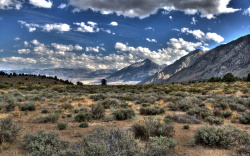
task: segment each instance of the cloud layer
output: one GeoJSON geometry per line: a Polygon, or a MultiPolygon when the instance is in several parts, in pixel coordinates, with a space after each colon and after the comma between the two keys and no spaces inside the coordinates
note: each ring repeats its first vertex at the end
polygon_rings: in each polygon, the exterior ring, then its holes
{"type": "Polygon", "coordinates": [[[240,9],[236,9],[227,7],[231,0],[153,0],[155,1],[149,0],[118,0],[120,1],[114,0],[83,0],[85,1],[77,0],[69,0],[69,4],[79,9],[84,10],[92,9],[94,11],[99,11],[106,14],[111,13],[115,13],[118,15],[123,15],[129,17],[136,17],[143,18],[147,17],[152,14],[155,14],[158,10],[164,8],[168,10],[166,11],[177,10],[183,11],[187,14],[194,14],[200,12],[201,17],[213,18],[215,15],[219,15],[225,13],[232,13],[240,9]]]}

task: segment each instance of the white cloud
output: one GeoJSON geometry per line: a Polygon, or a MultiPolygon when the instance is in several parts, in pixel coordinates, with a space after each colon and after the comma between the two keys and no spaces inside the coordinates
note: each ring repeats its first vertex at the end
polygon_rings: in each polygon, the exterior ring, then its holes
{"type": "Polygon", "coordinates": [[[14,9],[19,10],[22,6],[22,2],[17,0],[0,0],[0,10],[3,9],[1,10],[6,10],[16,8],[14,9]]]}
{"type": "Polygon", "coordinates": [[[148,28],[145,28],[145,30],[150,30],[154,31],[154,28],[150,27],[146,27],[148,28]]]}
{"type": "Polygon", "coordinates": [[[118,16],[123,15],[129,17],[134,17],[145,18],[151,15],[156,13],[160,9],[165,9],[165,12],[169,12],[173,10],[179,10],[184,12],[187,14],[192,14],[200,13],[201,17],[214,18],[215,15],[219,15],[225,13],[232,13],[238,11],[239,9],[230,8],[228,5],[231,0],[154,0],[156,1],[148,0],[121,0],[117,1],[103,0],[86,0],[82,1],[78,0],[69,0],[69,5],[71,5],[78,9],[85,11],[89,9],[103,13],[108,14],[112,13],[116,13],[118,16]]]}
{"type": "Polygon", "coordinates": [[[50,44],[53,46],[51,47],[54,47],[56,51],[64,51],[62,52],[68,51],[72,51],[76,50],[77,51],[81,51],[83,48],[79,45],[74,45],[76,46],[70,45],[66,45],[54,43],[50,44]]]}
{"type": "Polygon", "coordinates": [[[244,10],[243,15],[245,15],[250,16],[250,6],[248,9],[244,10]]]}
{"type": "Polygon", "coordinates": [[[63,3],[61,3],[58,7],[59,9],[63,9],[67,7],[67,4],[63,3]]]}
{"type": "Polygon", "coordinates": [[[19,49],[18,52],[20,54],[29,54],[31,52],[30,49],[19,49]]]}
{"type": "Polygon", "coordinates": [[[4,58],[1,58],[0,61],[1,62],[10,64],[8,63],[20,64],[18,65],[23,64],[35,64],[36,62],[36,60],[32,58],[28,58],[16,57],[8,57],[4,58]]]}
{"type": "Polygon", "coordinates": [[[4,52],[4,50],[2,49],[0,49],[0,53],[4,52]]]}
{"type": "Polygon", "coordinates": [[[202,43],[200,42],[195,43],[186,41],[181,38],[177,39],[176,38],[172,38],[172,40],[171,38],[169,43],[168,41],[168,46],[173,49],[178,50],[185,50],[192,51],[196,49],[197,47],[202,46],[202,43]]]}
{"type": "Polygon", "coordinates": [[[70,25],[61,23],[57,24],[44,24],[46,25],[42,26],[43,30],[49,32],[53,30],[56,30],[62,32],[66,31],[70,31],[71,27],[70,29],[70,25]]]}
{"type": "Polygon", "coordinates": [[[95,27],[96,24],[93,25],[93,23],[89,24],[89,21],[88,24],[90,25],[87,25],[83,22],[79,23],[73,23],[78,26],[80,26],[75,30],[77,31],[84,32],[93,33],[98,32],[101,30],[99,28],[95,27]]]}
{"type": "Polygon", "coordinates": [[[29,42],[26,41],[29,47],[24,49],[19,49],[19,54],[28,54],[32,56],[32,58],[24,58],[20,57],[14,58],[2,58],[0,61],[0,65],[4,65],[9,67],[18,68],[16,67],[25,68],[55,68],[59,67],[68,68],[78,68],[79,66],[83,68],[87,68],[95,70],[102,69],[120,69],[125,67],[131,64],[142,60],[148,58],[160,64],[170,64],[188,53],[187,51],[192,50],[200,45],[200,43],[194,43],[185,41],[182,39],[171,39],[167,44],[167,48],[160,49],[153,51],[146,47],[134,47],[124,43],[117,42],[114,47],[118,52],[116,53],[109,54],[105,56],[104,55],[100,55],[100,51],[106,51],[102,43],[98,46],[90,47],[86,47],[86,51],[90,52],[91,51],[97,53],[84,54],[86,53],[78,54],[72,51],[83,48],[79,45],[65,45],[57,43],[54,43],[47,45],[38,41],[39,40],[33,40],[29,42]]]}
{"type": "Polygon", "coordinates": [[[192,25],[196,25],[198,21],[194,18],[196,17],[192,17],[192,22],[191,23],[192,25]]]}
{"type": "Polygon", "coordinates": [[[21,38],[17,37],[13,39],[16,41],[21,40],[19,39],[21,38]]]}
{"type": "Polygon", "coordinates": [[[52,8],[52,2],[49,0],[48,1],[44,0],[29,0],[30,4],[34,5],[35,7],[42,8],[52,8]]]}
{"type": "Polygon", "coordinates": [[[195,36],[195,38],[201,41],[212,40],[218,43],[220,43],[224,41],[224,38],[221,36],[215,33],[210,33],[212,32],[205,33],[200,30],[191,30],[188,28],[182,28],[181,31],[182,33],[193,34],[191,35],[195,36]]]}
{"type": "Polygon", "coordinates": [[[86,22],[93,27],[94,27],[98,24],[97,23],[90,21],[86,22]]]}
{"type": "Polygon", "coordinates": [[[169,18],[172,22],[173,17],[171,16],[169,16],[169,18]]]}
{"type": "Polygon", "coordinates": [[[23,26],[26,26],[24,27],[28,28],[29,32],[33,32],[37,30],[37,28],[39,28],[43,30],[44,31],[50,32],[51,31],[56,31],[63,32],[70,31],[71,29],[70,25],[63,23],[58,23],[50,24],[40,25],[32,23],[27,23],[24,21],[19,21],[21,20],[17,21],[23,26]]]}
{"type": "Polygon", "coordinates": [[[24,46],[27,47],[29,46],[29,43],[26,41],[24,41],[24,46]]]}
{"type": "Polygon", "coordinates": [[[114,21],[109,24],[112,26],[118,26],[118,23],[114,21]]]}
{"type": "Polygon", "coordinates": [[[156,44],[157,40],[155,39],[151,39],[147,38],[145,39],[149,42],[155,42],[156,44]]]}
{"type": "Polygon", "coordinates": [[[100,50],[105,51],[106,51],[106,49],[102,47],[97,46],[95,47],[86,47],[86,52],[98,52],[96,53],[100,52],[100,50]]]}

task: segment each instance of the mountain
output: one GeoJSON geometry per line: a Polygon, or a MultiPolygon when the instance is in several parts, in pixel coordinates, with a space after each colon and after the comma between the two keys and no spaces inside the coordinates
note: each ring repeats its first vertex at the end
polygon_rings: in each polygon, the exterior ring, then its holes
{"type": "Polygon", "coordinates": [[[68,79],[68,80],[73,82],[82,81],[85,83],[100,83],[100,80],[107,77],[108,76],[117,71],[117,70],[110,69],[106,69],[98,70],[94,71],[86,68],[79,68],[75,69],[63,68],[51,68],[47,69],[30,69],[12,70],[6,70],[3,72],[10,73],[14,73],[14,72],[18,74],[24,73],[29,74],[41,75],[52,76],[56,76],[60,79],[64,79],[64,80],[68,79]]]}
{"type": "Polygon", "coordinates": [[[164,68],[162,71],[158,72],[151,76],[140,82],[139,85],[146,84],[158,84],[162,83],[162,81],[167,79],[174,74],[183,69],[192,65],[199,57],[205,53],[205,51],[201,50],[196,50],[192,52],[191,52],[187,55],[181,58],[172,64],[164,68]]]}
{"type": "Polygon", "coordinates": [[[145,60],[131,65],[120,70],[114,73],[108,77],[106,78],[108,82],[119,83],[128,83],[135,84],[163,69],[165,66],[166,65],[161,66],[148,59],[145,59],[145,60]]]}
{"type": "Polygon", "coordinates": [[[199,80],[208,79],[213,76],[216,77],[221,77],[227,73],[232,73],[236,76],[241,77],[246,77],[249,72],[250,74],[250,35],[248,35],[238,39],[227,44],[224,44],[213,49],[209,51],[205,54],[198,58],[193,65],[183,69],[172,76],[168,79],[162,82],[164,83],[179,82],[186,82],[190,80],[199,80]]]}

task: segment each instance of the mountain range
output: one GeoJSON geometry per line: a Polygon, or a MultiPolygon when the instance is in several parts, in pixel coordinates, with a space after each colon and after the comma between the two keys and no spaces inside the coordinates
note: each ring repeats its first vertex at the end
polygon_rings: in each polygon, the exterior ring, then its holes
{"type": "Polygon", "coordinates": [[[247,35],[231,42],[230,43],[221,45],[207,52],[196,60],[192,65],[188,67],[181,70],[162,82],[163,83],[182,82],[186,82],[192,80],[203,80],[208,79],[212,77],[221,77],[227,73],[231,73],[236,76],[241,77],[246,77],[249,72],[250,74],[250,35],[247,35]]]}
{"type": "Polygon", "coordinates": [[[9,70],[3,71],[7,73],[12,73],[14,72],[18,74],[23,73],[39,75],[56,76],[60,79],[67,79],[70,81],[75,82],[80,81],[86,84],[95,84],[100,83],[100,80],[106,78],[109,84],[162,84],[176,82],[187,82],[191,80],[204,80],[208,79],[212,77],[221,77],[227,73],[232,73],[236,76],[241,77],[246,77],[249,72],[250,74],[250,34],[242,37],[227,44],[223,44],[215,48],[208,51],[200,50],[196,50],[181,58],[169,66],[165,65],[160,65],[148,59],[136,63],[126,67],[120,70],[113,69],[93,70],[85,68],[70,69],[66,68],[35,69],[9,70]]]}
{"type": "Polygon", "coordinates": [[[164,68],[162,71],[158,72],[142,81],[138,84],[161,84],[162,82],[170,77],[179,71],[180,71],[185,68],[190,66],[201,56],[205,53],[206,53],[206,51],[200,50],[196,50],[192,52],[191,52],[187,55],[181,58],[172,64],[164,68]]]}
{"type": "Polygon", "coordinates": [[[167,66],[165,65],[159,65],[149,59],[146,59],[142,61],[131,65],[120,70],[112,74],[108,77],[106,78],[109,83],[116,84],[135,84],[160,71],[165,67],[167,66]]]}

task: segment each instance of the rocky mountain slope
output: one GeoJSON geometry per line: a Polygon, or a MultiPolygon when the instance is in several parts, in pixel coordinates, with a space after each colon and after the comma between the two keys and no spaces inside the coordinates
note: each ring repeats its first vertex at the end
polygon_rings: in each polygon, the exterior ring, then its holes
{"type": "Polygon", "coordinates": [[[192,66],[185,68],[172,76],[168,79],[162,82],[164,83],[181,82],[186,82],[190,80],[199,80],[208,79],[213,76],[216,77],[221,77],[227,73],[232,73],[236,76],[241,77],[245,77],[249,72],[250,74],[250,35],[248,35],[238,39],[227,44],[224,44],[213,49],[209,51],[205,54],[198,58],[192,66]]]}
{"type": "Polygon", "coordinates": [[[165,65],[161,66],[148,59],[145,59],[145,60],[131,65],[120,70],[114,73],[108,77],[106,78],[108,82],[129,82],[133,81],[133,82],[137,83],[161,70],[165,67],[165,65]]]}
{"type": "Polygon", "coordinates": [[[158,84],[162,83],[162,81],[167,79],[174,74],[179,71],[183,69],[192,65],[199,57],[205,53],[205,51],[201,50],[196,50],[192,52],[191,52],[187,55],[181,58],[172,64],[164,68],[162,71],[158,72],[142,81],[139,83],[140,85],[145,84],[158,84]]]}

